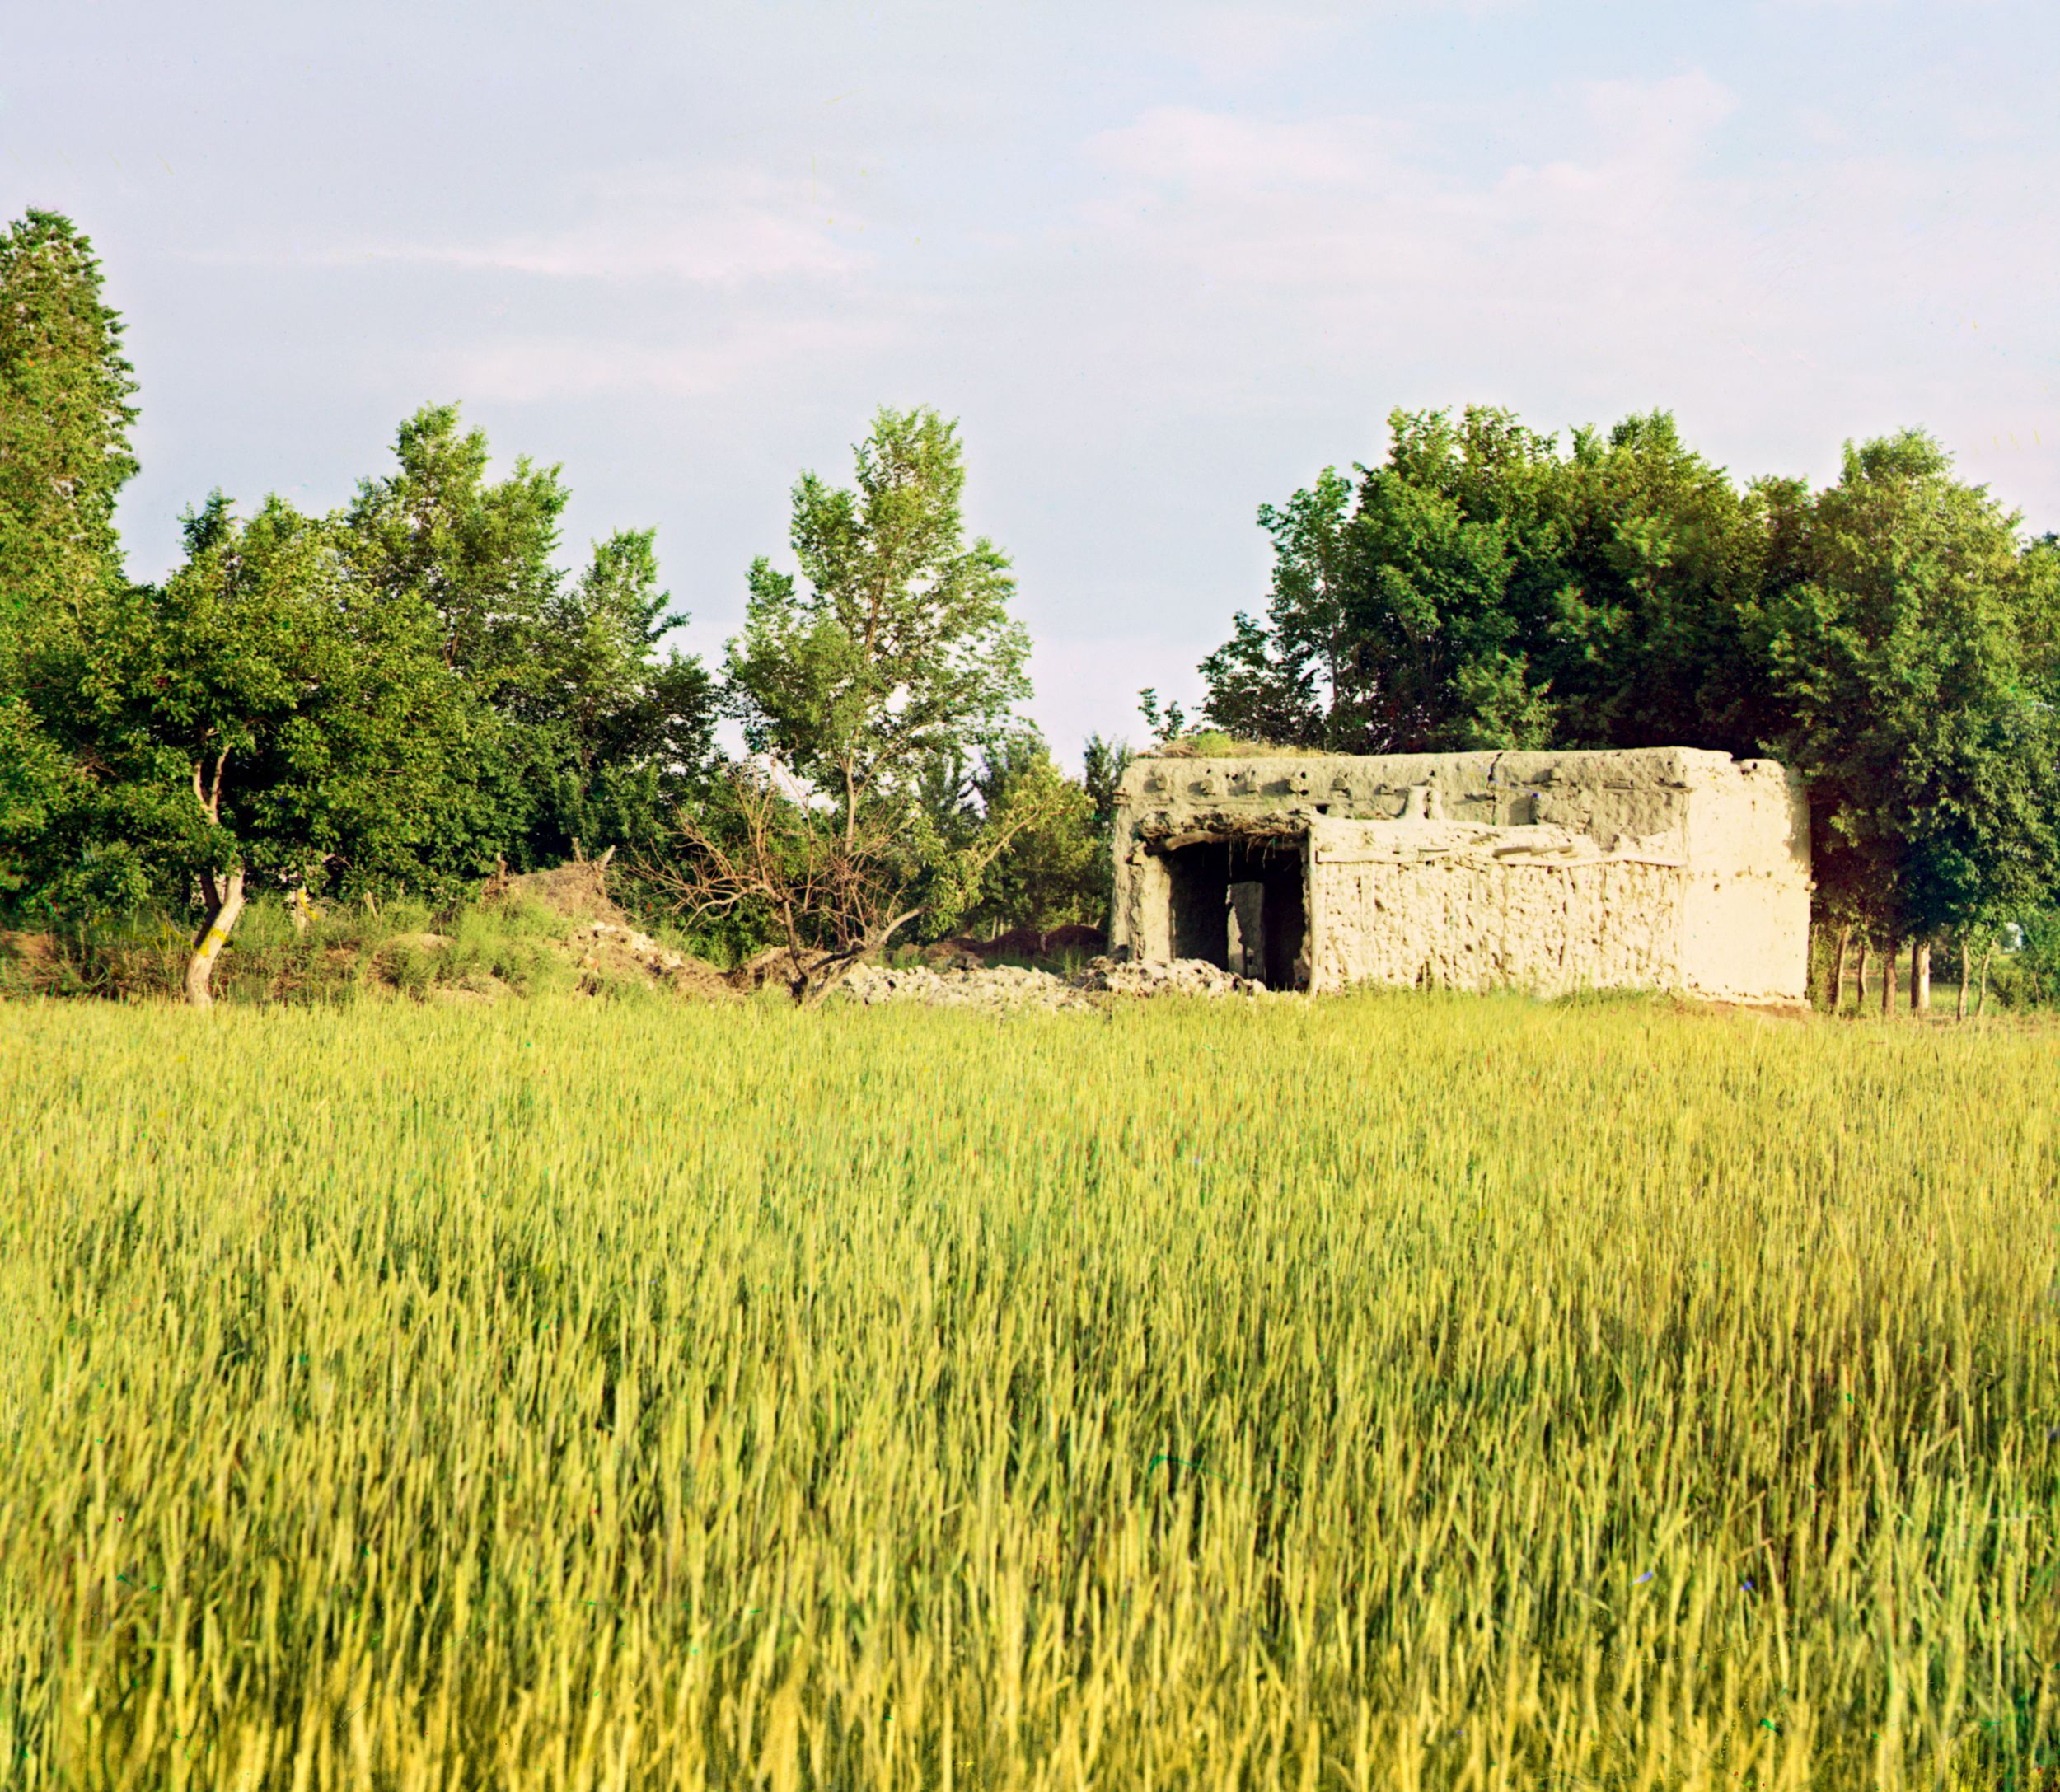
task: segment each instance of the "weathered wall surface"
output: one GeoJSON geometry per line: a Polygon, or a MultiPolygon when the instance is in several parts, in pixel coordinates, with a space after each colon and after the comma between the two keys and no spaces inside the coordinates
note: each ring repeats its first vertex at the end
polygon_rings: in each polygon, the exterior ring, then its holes
{"type": "Polygon", "coordinates": [[[1778,765],[1682,748],[1647,751],[1141,760],[1130,769],[1118,797],[1112,943],[1149,960],[1170,955],[1168,855],[1196,842],[1269,835],[1298,841],[1305,857],[1308,911],[1302,980],[1318,991],[1365,981],[1479,989],[1509,985],[1555,994],[1585,987],[1668,988],[1741,999],[1799,1001],[1804,998],[1810,889],[1806,816],[1799,783],[1778,765]]]}

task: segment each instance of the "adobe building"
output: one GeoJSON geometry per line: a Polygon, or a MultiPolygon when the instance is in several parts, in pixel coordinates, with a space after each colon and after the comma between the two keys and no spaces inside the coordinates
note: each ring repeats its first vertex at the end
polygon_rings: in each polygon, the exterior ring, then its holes
{"type": "Polygon", "coordinates": [[[1800,779],[1778,763],[1700,750],[1664,748],[1624,751],[1492,752],[1380,756],[1145,757],[1130,766],[1117,793],[1112,950],[1137,960],[1202,959],[1278,988],[1327,992],[1363,983],[1479,990],[1509,985],[1551,996],[1583,989],[1657,989],[1737,1001],[1800,1004],[1805,1000],[1810,887],[1807,810],[1800,779]]]}

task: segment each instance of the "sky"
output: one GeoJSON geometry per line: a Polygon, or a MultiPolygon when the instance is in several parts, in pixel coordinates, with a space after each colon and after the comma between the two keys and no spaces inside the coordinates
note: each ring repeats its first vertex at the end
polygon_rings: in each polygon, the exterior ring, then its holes
{"type": "Polygon", "coordinates": [[[1270,554],[1255,515],[1332,466],[1379,461],[1392,409],[1500,404],[1548,430],[1669,409],[1690,443],[1734,474],[1835,478],[1843,442],[1922,425],[2038,532],[2060,528],[2060,16],[2053,0],[1275,0],[1264,6],[1130,0],[915,0],[877,7],[752,0],[347,6],[21,0],[0,40],[0,214],[61,209],[92,236],[140,382],[140,471],[120,508],[133,577],[162,577],[177,555],[179,512],[218,485],[248,508],[270,490],[324,509],[389,466],[396,425],[424,402],[458,400],[504,465],[519,453],[564,469],[569,565],[614,528],[653,526],[686,647],[714,659],[740,623],[749,561],[786,554],[789,490],[803,468],[843,483],[876,406],[928,404],[960,420],[969,523],[1011,555],[1035,649],[1031,714],[1069,762],[1089,730],[1139,738],[1138,690],[1194,702],[1196,661],[1266,601],[1270,554]]]}

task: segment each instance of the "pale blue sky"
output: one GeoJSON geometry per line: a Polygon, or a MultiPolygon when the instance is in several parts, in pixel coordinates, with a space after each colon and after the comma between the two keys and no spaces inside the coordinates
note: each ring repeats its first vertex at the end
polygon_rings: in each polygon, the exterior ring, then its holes
{"type": "Polygon", "coordinates": [[[1741,0],[1728,4],[1402,0],[1351,5],[991,4],[233,5],[17,0],[0,42],[0,210],[63,208],[96,239],[142,383],[141,473],[122,512],[137,576],[171,564],[180,509],[218,484],[248,504],[270,488],[322,508],[384,464],[395,423],[424,400],[459,399],[500,454],[562,462],[574,492],[568,554],[613,526],[655,524],[667,581],[711,657],[738,622],[748,559],[784,547],[787,489],[803,466],[839,479],[875,405],[929,402],[962,420],[971,521],[1014,555],[1037,649],[1035,715],[1069,760],[1089,728],[1135,734],[1138,686],[1192,699],[1194,662],[1264,597],[1268,556],[1252,513],[1332,464],[1379,458],[1391,407],[1496,401],[1549,428],[1670,407],[1690,440],[1734,471],[1832,475],[1842,439],[1922,423],[2039,530],[2060,528],[2060,12],[2053,0],[1741,0]]]}

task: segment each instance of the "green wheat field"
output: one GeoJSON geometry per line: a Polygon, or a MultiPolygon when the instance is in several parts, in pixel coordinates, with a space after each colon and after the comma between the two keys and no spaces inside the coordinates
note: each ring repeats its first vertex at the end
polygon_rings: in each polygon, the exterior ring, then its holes
{"type": "Polygon", "coordinates": [[[1646,1004],[1402,996],[1122,1007],[1094,1016],[679,1008],[562,999],[461,1010],[371,1001],[329,1010],[0,1006],[0,1786],[26,1788],[2038,1788],[2060,1780],[2060,1035],[2019,1028],[1765,1021],[1646,1004]]]}

